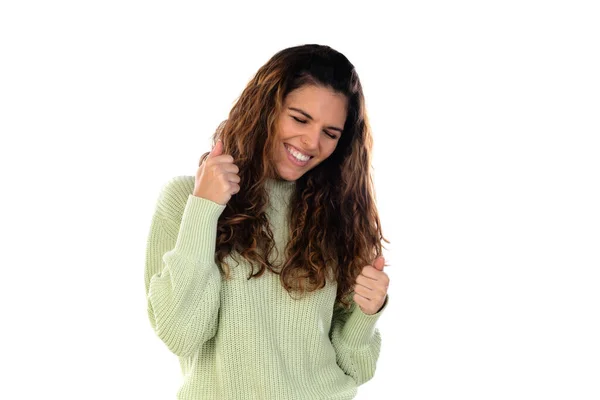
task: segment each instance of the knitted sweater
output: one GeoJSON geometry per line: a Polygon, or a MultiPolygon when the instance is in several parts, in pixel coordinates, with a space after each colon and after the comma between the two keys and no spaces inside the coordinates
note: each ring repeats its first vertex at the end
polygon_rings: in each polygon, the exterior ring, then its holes
{"type": "MultiPolygon", "coordinates": [[[[375,324],[387,306],[389,294],[378,314],[367,315],[353,302],[350,311],[334,306],[337,283],[328,281],[326,286],[295,301],[282,286],[278,276],[267,269],[261,277],[248,279],[251,265],[238,254],[239,265],[229,256],[225,259],[231,267],[232,280],[223,280],[215,260],[216,230],[219,217],[226,206],[193,195],[195,176],[178,176],[170,179],[161,189],[151,222],[147,242],[145,269],[145,281],[148,315],[152,328],[168,349],[178,357],[184,379],[177,392],[177,400],[201,400],[223,399],[264,400],[351,399],[356,396],[357,387],[373,377],[380,351],[381,336],[375,324]]],[[[289,237],[286,214],[295,183],[281,180],[268,180],[267,185],[269,200],[267,214],[274,236],[277,250],[281,255],[289,237]]],[[[270,261],[281,262],[280,256],[271,256],[270,261]]]]}

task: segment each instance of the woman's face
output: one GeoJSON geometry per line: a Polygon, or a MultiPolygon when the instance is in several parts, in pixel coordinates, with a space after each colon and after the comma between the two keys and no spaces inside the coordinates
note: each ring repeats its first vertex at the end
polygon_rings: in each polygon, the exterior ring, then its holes
{"type": "Polygon", "coordinates": [[[277,120],[277,127],[275,149],[273,156],[274,163],[280,178],[289,181],[294,181],[329,157],[335,149],[342,134],[347,114],[347,98],[342,94],[337,93],[330,89],[319,86],[306,85],[291,92],[286,96],[283,109],[277,120]]]}

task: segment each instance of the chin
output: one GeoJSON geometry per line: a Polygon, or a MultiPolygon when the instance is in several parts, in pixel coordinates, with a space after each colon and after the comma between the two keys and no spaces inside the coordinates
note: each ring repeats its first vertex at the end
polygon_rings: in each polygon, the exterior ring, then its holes
{"type": "Polygon", "coordinates": [[[295,181],[300,178],[303,174],[304,173],[294,173],[288,170],[282,171],[278,169],[278,172],[279,178],[288,181],[295,181]]]}

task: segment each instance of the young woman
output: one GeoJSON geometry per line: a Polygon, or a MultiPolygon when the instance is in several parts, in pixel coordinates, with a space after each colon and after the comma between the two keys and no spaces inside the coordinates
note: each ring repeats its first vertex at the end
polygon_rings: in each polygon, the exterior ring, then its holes
{"type": "Polygon", "coordinates": [[[358,386],[373,377],[380,351],[381,335],[375,324],[388,304],[388,277],[383,270],[382,241],[388,242],[383,236],[376,206],[370,165],[372,142],[361,85],[354,67],[344,55],[325,45],[302,45],[281,50],[259,69],[213,136],[213,150],[203,154],[195,176],[176,176],[161,187],[147,242],[145,280],[149,320],[157,335],[179,359],[184,379],[177,393],[177,399],[354,399],[358,386]]]}

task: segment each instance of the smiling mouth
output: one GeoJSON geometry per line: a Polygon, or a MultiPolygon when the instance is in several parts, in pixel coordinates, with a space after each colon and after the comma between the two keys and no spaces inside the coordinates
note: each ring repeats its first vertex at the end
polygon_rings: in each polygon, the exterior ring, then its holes
{"type": "Polygon", "coordinates": [[[293,154],[291,155],[296,155],[292,153],[292,152],[296,153],[305,159],[310,159],[315,157],[302,152],[298,149],[293,146],[286,143],[284,143],[284,146],[287,148],[285,149],[292,150],[289,152],[293,154]]]}
{"type": "Polygon", "coordinates": [[[291,146],[284,142],[284,146],[289,159],[293,163],[298,166],[304,166],[314,157],[312,156],[308,156],[298,151],[292,146],[291,146]]]}

